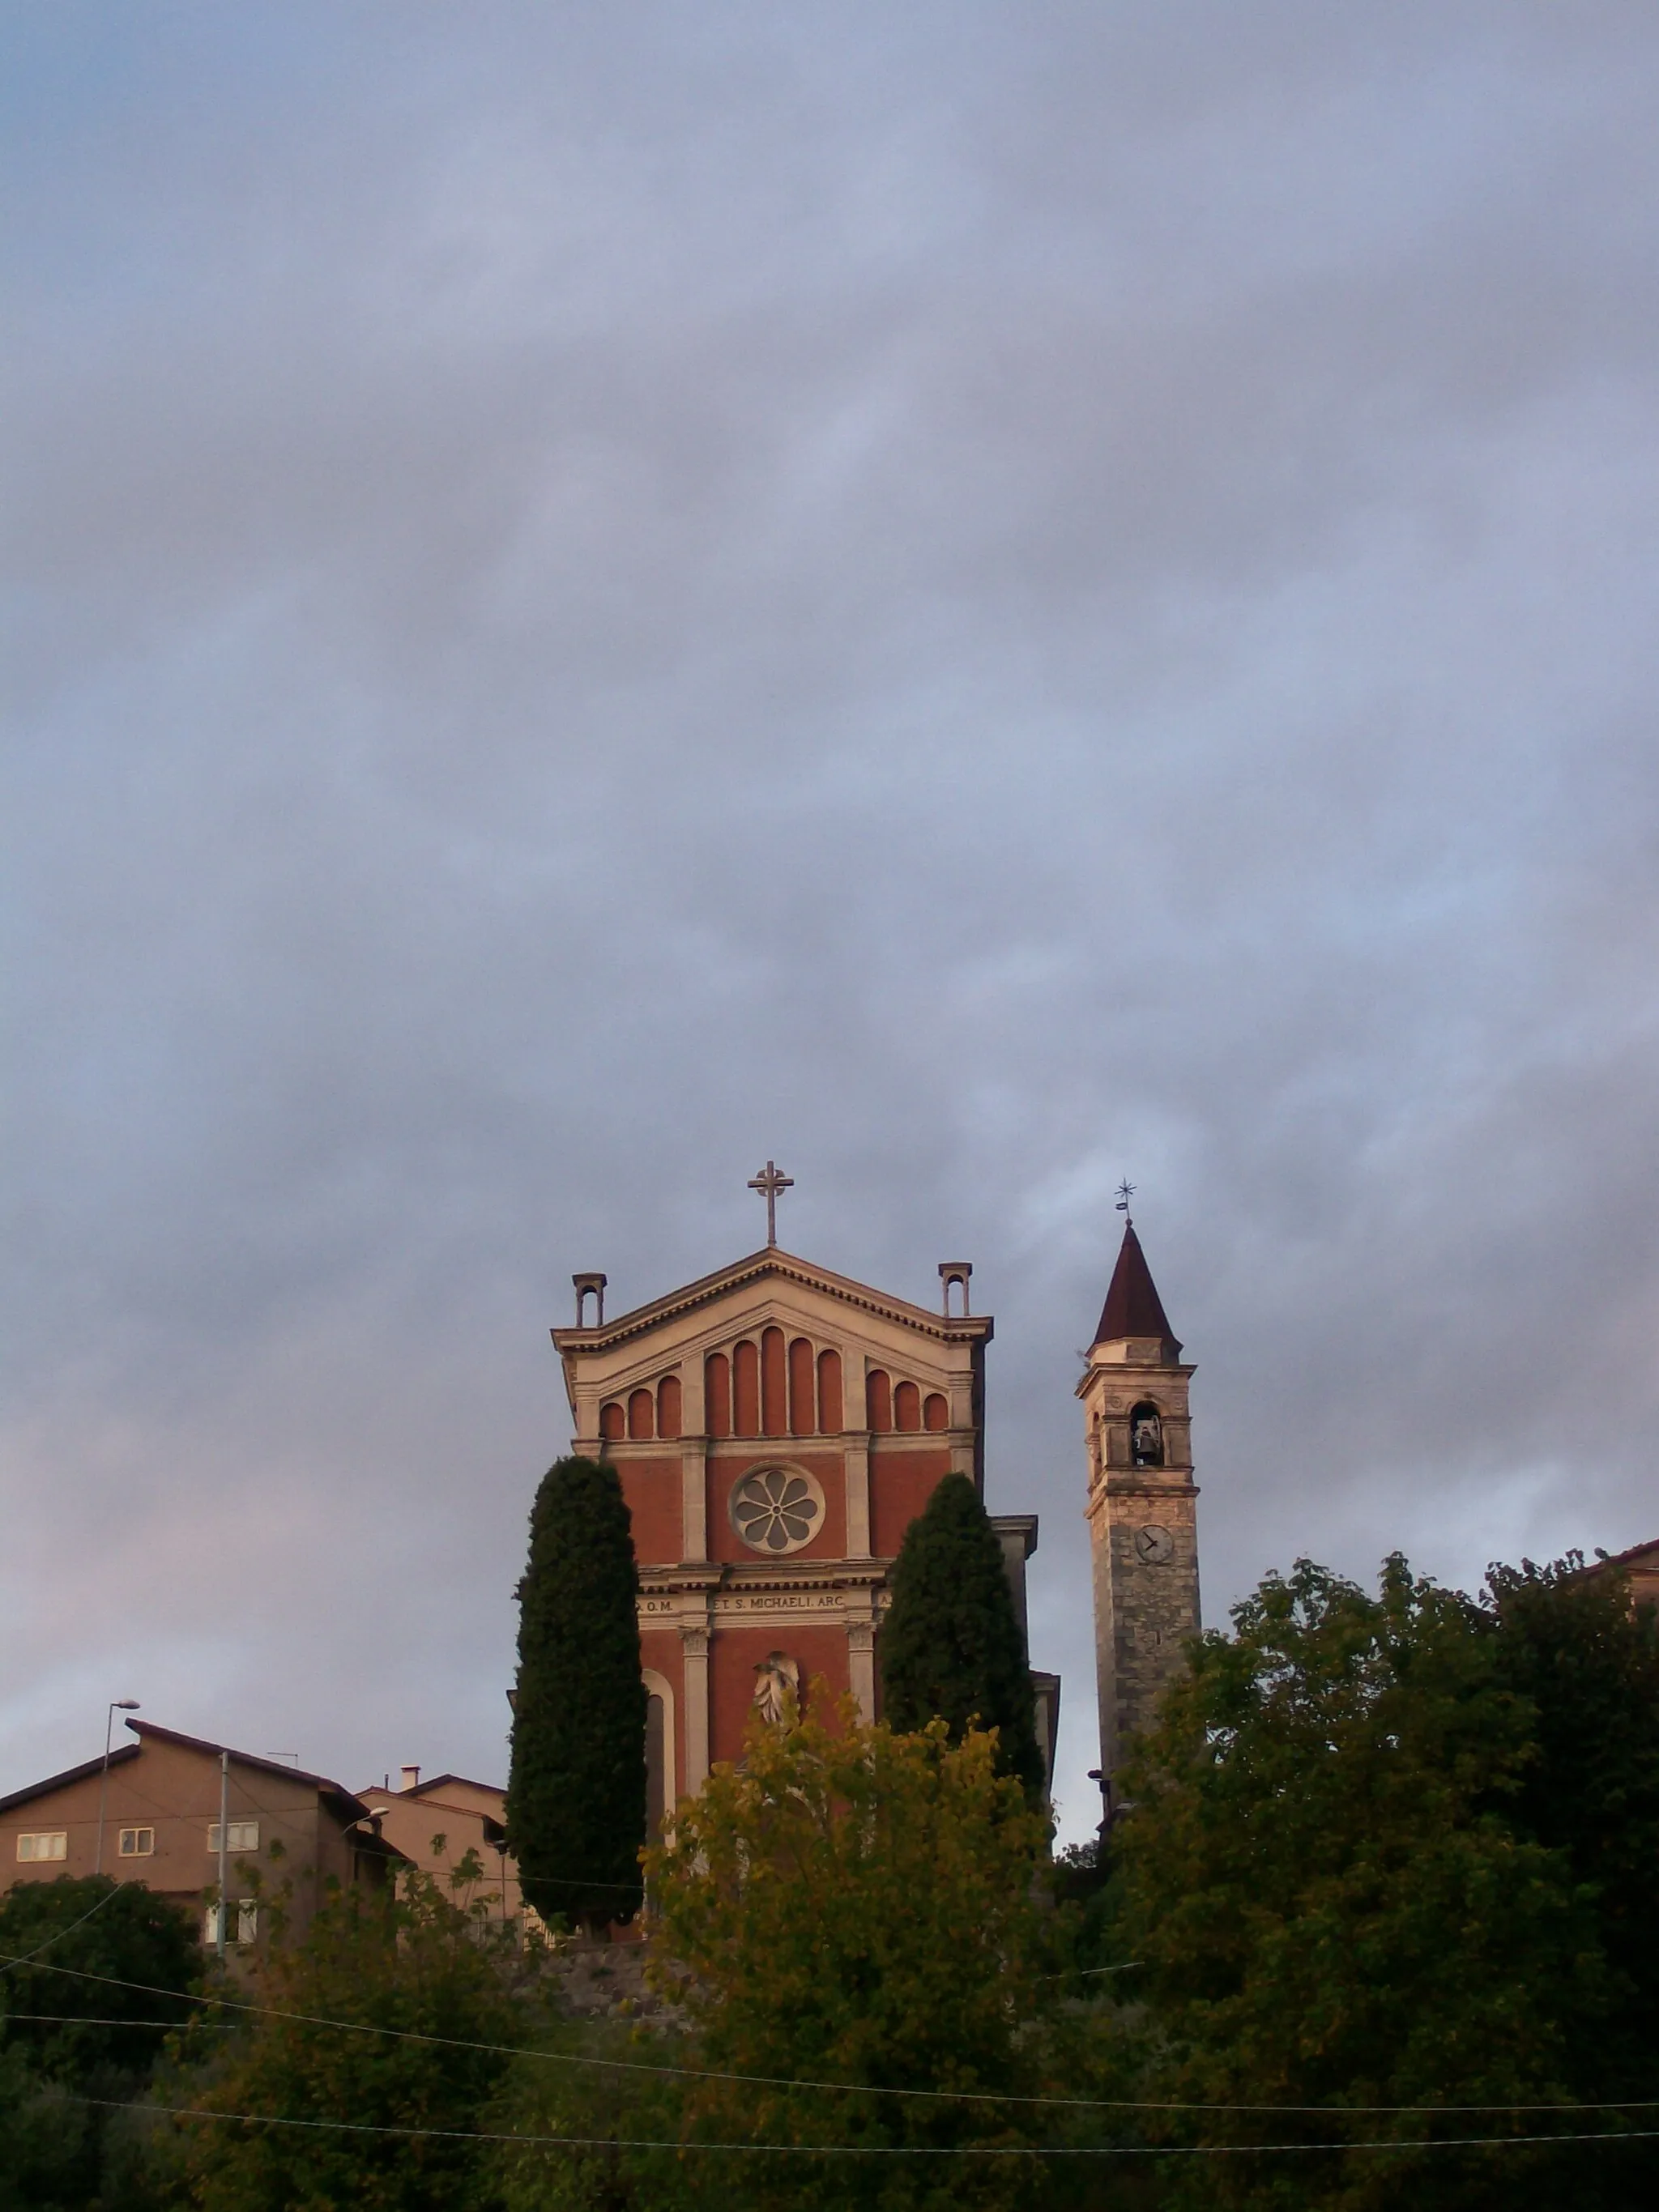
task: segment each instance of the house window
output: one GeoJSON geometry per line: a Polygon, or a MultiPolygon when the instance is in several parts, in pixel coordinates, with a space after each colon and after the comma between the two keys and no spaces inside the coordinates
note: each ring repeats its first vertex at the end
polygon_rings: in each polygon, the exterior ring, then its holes
{"type": "MultiPolygon", "coordinates": [[[[258,1851],[259,1843],[258,1820],[240,1820],[228,1822],[225,1849],[231,1853],[258,1851]]],[[[209,1826],[207,1846],[209,1852],[216,1855],[220,1849],[220,1824],[216,1821],[209,1826]]]]}
{"type": "Polygon", "coordinates": [[[206,1946],[216,1948],[219,1940],[221,1911],[229,1915],[224,1936],[227,1943],[250,1944],[256,1940],[258,1927],[258,1903],[246,1900],[231,1900],[228,1906],[210,1905],[204,1913],[204,1940],[206,1946]]]}
{"type": "Polygon", "coordinates": [[[152,1855],[155,1848],[154,1828],[148,1826],[120,1828],[118,1844],[119,1856],[129,1857],[152,1855]]]}
{"type": "Polygon", "coordinates": [[[60,1831],[18,1834],[16,1844],[16,1856],[19,1863],[64,1861],[67,1855],[67,1832],[60,1831]]]}

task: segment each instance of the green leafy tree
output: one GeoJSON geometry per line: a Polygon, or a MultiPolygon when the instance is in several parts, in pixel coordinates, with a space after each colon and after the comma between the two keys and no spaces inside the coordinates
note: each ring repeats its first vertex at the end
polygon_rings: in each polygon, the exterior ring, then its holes
{"type": "Polygon", "coordinates": [[[613,2020],[558,2022],[543,2033],[534,2051],[516,2062],[491,2114],[497,2134],[531,2138],[520,2145],[497,2142],[492,2162],[506,2212],[693,2212],[717,2194],[725,2212],[753,2203],[745,2177],[719,2171],[700,2178],[692,2161],[676,2148],[684,2118],[676,2064],[696,2060],[684,2037],[660,2025],[613,2020]]]}
{"type": "Polygon", "coordinates": [[[540,1485],[531,1516],[530,1561],[519,1592],[521,1613],[506,1827],[526,1899],[544,1918],[582,1918],[594,1929],[632,1915],[642,1899],[639,1859],[647,1829],[646,1733],[647,1698],[641,1674],[636,1607],[638,1580],[629,1510],[615,1469],[580,1456],[556,1462],[540,1485]]]}
{"type": "Polygon", "coordinates": [[[0,2036],[38,2075],[74,2086],[96,2077],[143,2081],[160,2050],[157,2024],[179,2024],[188,2019],[203,1963],[193,1915],[138,1883],[117,1883],[106,1875],[19,1883],[0,1898],[0,2036]],[[176,1997],[152,1994],[156,1990],[187,1993],[176,1997]]]}
{"type": "Polygon", "coordinates": [[[58,2083],[42,2079],[14,2047],[0,2047],[0,2212],[70,2212],[95,2201],[101,2164],[94,2112],[58,2083]]]}
{"type": "Polygon", "coordinates": [[[1627,1578],[1612,1567],[1587,1574],[1579,1554],[1547,1566],[1493,1567],[1487,1578],[1498,1678],[1532,1712],[1535,1755],[1524,1770],[1509,1816],[1518,1833],[1564,1854],[1575,1880],[1589,1886],[1614,1990],[1594,2041],[1576,2044],[1574,2080],[1584,2095],[1649,2095],[1659,2074],[1659,1621],[1651,1607],[1633,1608],[1627,1578]]]}
{"type": "Polygon", "coordinates": [[[373,2212],[486,2212],[498,2203],[477,2133],[514,2049],[526,2042],[524,2007],[511,1993],[507,1955],[497,1947],[483,1914],[457,1908],[428,1876],[414,1875],[397,1892],[355,1887],[334,1893],[296,1943],[278,1941],[255,1960],[249,1996],[263,2008],[246,2030],[229,2036],[203,2027],[183,2043],[176,2075],[157,2092],[156,2104],[216,2117],[173,2119],[158,2127],[150,2164],[162,2201],[228,2212],[319,2212],[350,2206],[373,2212]]]}
{"type": "Polygon", "coordinates": [[[93,1876],[19,1883],[0,1899],[0,2207],[82,2208],[106,2199],[116,2107],[140,2095],[162,2052],[165,2027],[189,2018],[191,2000],[154,1992],[191,1990],[198,1983],[203,1964],[192,1917],[138,1884],[93,1876]]]}
{"type": "MultiPolygon", "coordinates": [[[[1015,1781],[999,1774],[995,1739],[970,1729],[954,1744],[942,1718],[912,1735],[862,1723],[847,1698],[834,1730],[814,1715],[777,1729],[752,1723],[741,1766],[717,1765],[698,1800],[679,1808],[671,1837],[648,1856],[654,1902],[653,1978],[684,2007],[702,2066],[717,2072],[848,2084],[848,2093],[798,2092],[757,2081],[692,2082],[685,2090],[682,2123],[689,2136],[781,2144],[1012,2148],[1030,2142],[1018,2106],[868,2094],[872,2087],[1017,2094],[1041,2082],[1041,2039],[1032,2033],[1042,1929],[1032,1877],[1047,1832],[1015,1781]]],[[[747,2185],[757,2201],[804,2206],[922,2206],[1019,2201],[1044,2178],[1032,2160],[760,2159],[747,2185]]]]}
{"type": "Polygon", "coordinates": [[[1034,1701],[1024,1641],[1013,1605],[1002,1547],[973,1482],[954,1473],[939,1482],[924,1511],[908,1528],[891,1575],[892,1603],[880,1631],[879,1656],[884,1716],[896,1731],[917,1731],[938,1717],[958,1743],[975,1725],[997,1730],[999,1771],[1015,1777],[1032,1796],[1041,1787],[1043,1772],[1035,1731],[1034,1701]]]}
{"type": "MultiPolygon", "coordinates": [[[[1218,2107],[1310,2106],[1317,2111],[1219,2110],[1169,2121],[1170,2138],[1236,2145],[1392,2141],[1547,2133],[1549,2114],[1451,2110],[1571,2102],[1620,1996],[1601,1938],[1596,1892],[1525,1809],[1542,1787],[1538,1708],[1514,1651],[1515,1593],[1486,1606],[1419,1579],[1395,1557],[1376,1597],[1304,1560],[1233,1609],[1234,1633],[1201,1638],[1127,1780],[1133,1808],[1113,1832],[1115,1929],[1153,2027],[1148,2096],[1218,2107]],[[1416,2113],[1356,2107],[1437,2107],[1416,2113]]],[[[1369,2208],[1627,2204],[1634,2174],[1619,2145],[1242,2155],[1174,2160],[1166,2181],[1173,2202],[1209,2207],[1369,2208]]]]}
{"type": "Polygon", "coordinates": [[[1130,2143],[1122,2113],[1007,2101],[1034,2095],[1131,2097],[1137,2046],[1061,1991],[1073,1944],[1039,1893],[1046,1826],[1014,1780],[997,1772],[995,1738],[973,1729],[954,1746],[941,1719],[914,1735],[859,1723],[850,1699],[834,1710],[816,1682],[810,1719],[751,1723],[741,1765],[718,1765],[698,1800],[678,1807],[672,1832],[648,1857],[653,1913],[648,1972],[670,2019],[561,2025],[536,2055],[518,2060],[496,2109],[495,2127],[527,2140],[496,2148],[497,2171],[508,2212],[708,2212],[746,2205],[956,2212],[969,2205],[1131,2208],[1151,2203],[1151,2170],[1041,2154],[1130,2143]]]}

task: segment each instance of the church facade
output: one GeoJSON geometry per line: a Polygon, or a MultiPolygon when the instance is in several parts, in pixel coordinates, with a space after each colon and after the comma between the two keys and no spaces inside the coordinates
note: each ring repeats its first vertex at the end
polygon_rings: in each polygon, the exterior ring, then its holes
{"type": "MultiPolygon", "coordinates": [[[[875,1644],[890,1569],[905,1532],[944,1474],[959,1471],[983,1491],[985,1355],[994,1322],[969,1310],[970,1266],[942,1264],[939,1307],[932,1310],[799,1259],[774,1245],[615,1319],[604,1315],[604,1276],[576,1275],[577,1325],[553,1331],[574,1418],[573,1449],[616,1465],[629,1509],[640,1569],[641,1652],[650,1699],[653,1814],[699,1789],[713,1762],[738,1759],[751,1706],[774,1711],[784,1691],[820,1676],[873,1717],[878,1710],[875,1644]]],[[[1036,1516],[996,1517],[1023,1625],[1025,1560],[1036,1543],[1036,1516]]],[[[1034,1677],[1040,1741],[1051,1764],[1059,1679],[1034,1677]]]]}
{"type": "MultiPolygon", "coordinates": [[[[603,1273],[574,1275],[575,1324],[553,1331],[574,1421],[572,1450],[615,1465],[630,1513],[639,1571],[641,1655],[650,1702],[648,1756],[652,1819],[700,1788],[714,1761],[738,1759],[751,1710],[770,1716],[815,1676],[878,1717],[877,1638],[902,1536],[945,1474],[957,1471],[984,1492],[986,1356],[994,1322],[971,1310],[969,1264],[941,1262],[939,1304],[932,1310],[798,1258],[775,1243],[775,1196],[788,1183],[770,1164],[753,1185],[768,1199],[769,1243],[762,1249],[648,1304],[607,1318],[603,1273]]],[[[1188,1378],[1132,1225],[1128,1227],[1082,1382],[1088,1442],[1103,1775],[1110,1780],[1128,1736],[1146,1723],[1199,1618],[1188,1378]]],[[[1037,1544],[1036,1515],[994,1515],[1023,1632],[1026,1625],[1025,1563],[1037,1544]]],[[[1038,1741],[1051,1776],[1059,1710],[1059,1677],[1033,1672],[1038,1741]]]]}

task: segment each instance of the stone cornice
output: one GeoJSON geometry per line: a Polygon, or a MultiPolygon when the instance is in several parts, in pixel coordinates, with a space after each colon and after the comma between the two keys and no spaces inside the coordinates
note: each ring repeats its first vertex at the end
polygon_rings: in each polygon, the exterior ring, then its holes
{"type": "Polygon", "coordinates": [[[1074,1389],[1074,1396],[1083,1399],[1097,1377],[1116,1378],[1127,1388],[1130,1377],[1167,1376],[1189,1381],[1197,1370],[1194,1364],[1157,1362],[1152,1361],[1115,1363],[1094,1360],[1092,1353],[1074,1389]]]}
{"type": "Polygon", "coordinates": [[[868,1588],[884,1581],[893,1561],[873,1558],[787,1565],[782,1562],[696,1562],[640,1568],[641,1595],[659,1595],[676,1591],[736,1593],[799,1591],[821,1589],[868,1588]]]}
{"type": "Polygon", "coordinates": [[[1196,1498],[1200,1487],[1189,1479],[1160,1482],[1113,1474],[1093,1485],[1093,1494],[1113,1497],[1179,1498],[1196,1498]]]}

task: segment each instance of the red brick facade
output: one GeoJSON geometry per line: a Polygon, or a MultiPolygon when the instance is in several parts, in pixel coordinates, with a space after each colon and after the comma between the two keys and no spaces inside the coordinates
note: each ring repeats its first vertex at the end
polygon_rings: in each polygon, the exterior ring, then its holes
{"type": "MultiPolygon", "coordinates": [[[[610,1458],[621,1473],[641,1568],[641,1652],[662,1736],[662,1802],[696,1790],[713,1760],[737,1759],[763,1670],[780,1653],[804,1686],[816,1676],[875,1712],[874,1642],[890,1566],[905,1530],[944,1474],[955,1468],[982,1485],[983,1360],[994,1328],[989,1317],[926,1310],[769,1248],[678,1292],[611,1321],[555,1332],[575,1423],[574,1449],[610,1458]]],[[[965,1271],[955,1275],[957,1306],[966,1305],[965,1271]]]]}

